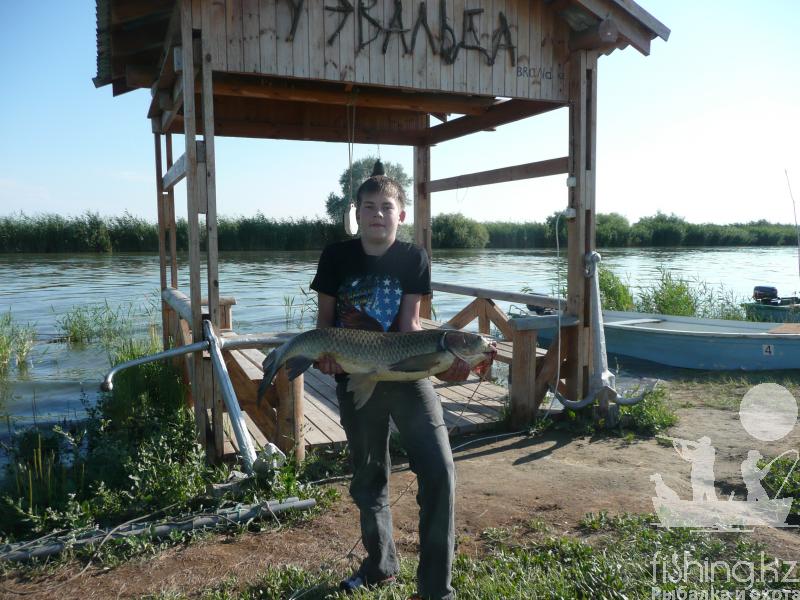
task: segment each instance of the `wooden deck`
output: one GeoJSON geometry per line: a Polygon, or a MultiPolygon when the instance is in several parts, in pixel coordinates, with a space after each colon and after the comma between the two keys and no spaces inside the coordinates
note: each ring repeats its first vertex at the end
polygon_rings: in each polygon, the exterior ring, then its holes
{"type": "MultiPolygon", "coordinates": [[[[446,383],[431,378],[442,402],[445,422],[451,435],[480,431],[494,426],[505,414],[508,392],[506,388],[487,381],[480,382],[478,376],[472,375],[467,381],[458,384],[446,383]]],[[[306,448],[320,448],[337,446],[346,443],[345,433],[341,426],[338,401],[336,397],[334,378],[311,368],[304,373],[304,432],[306,448]]],[[[247,414],[247,418],[263,431],[261,437],[271,438],[266,419],[259,418],[261,410],[273,410],[265,405],[261,409],[255,405],[255,390],[263,375],[261,364],[266,355],[256,350],[238,350],[228,353],[227,364],[242,407],[247,414]]],[[[231,438],[226,428],[226,438],[231,438]]]]}

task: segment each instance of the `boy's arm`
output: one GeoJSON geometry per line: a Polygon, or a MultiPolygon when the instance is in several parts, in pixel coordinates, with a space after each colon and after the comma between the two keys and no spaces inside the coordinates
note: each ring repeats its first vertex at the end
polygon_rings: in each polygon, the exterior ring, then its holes
{"type": "MultiPolygon", "coordinates": [[[[422,329],[419,318],[419,312],[421,301],[421,294],[404,294],[401,300],[398,324],[400,332],[418,331],[422,329]]],[[[434,375],[442,381],[463,381],[468,378],[470,371],[469,365],[463,360],[456,358],[449,369],[441,373],[434,375]]]]}
{"type": "MultiPolygon", "coordinates": [[[[336,298],[318,291],[318,303],[317,328],[333,327],[335,323],[336,298]]],[[[323,373],[331,375],[343,373],[344,372],[340,365],[333,359],[328,356],[324,356],[314,364],[323,373]]]]}

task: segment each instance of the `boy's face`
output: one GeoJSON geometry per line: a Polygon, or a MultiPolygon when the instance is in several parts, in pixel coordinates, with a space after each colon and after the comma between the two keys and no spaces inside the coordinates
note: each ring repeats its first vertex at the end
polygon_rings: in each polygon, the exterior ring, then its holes
{"type": "Polygon", "coordinates": [[[362,236],[368,241],[378,243],[395,239],[399,223],[403,222],[405,218],[405,211],[400,209],[397,199],[380,194],[365,194],[357,211],[356,216],[362,236]]]}

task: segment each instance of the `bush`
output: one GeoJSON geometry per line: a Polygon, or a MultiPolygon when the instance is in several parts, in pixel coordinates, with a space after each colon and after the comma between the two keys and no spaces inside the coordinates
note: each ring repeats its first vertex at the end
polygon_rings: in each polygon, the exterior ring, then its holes
{"type": "Polygon", "coordinates": [[[636,310],[640,312],[681,316],[696,316],[699,305],[697,295],[686,280],[674,277],[671,273],[663,267],[659,267],[660,278],[656,284],[640,292],[636,306],[636,310]]]}
{"type": "Polygon", "coordinates": [[[596,245],[599,247],[624,247],[629,245],[631,232],[630,224],[626,218],[616,213],[604,214],[601,213],[596,215],[596,245]]]}
{"type": "Polygon", "coordinates": [[[483,248],[488,244],[489,234],[486,226],[459,213],[437,215],[432,219],[432,247],[437,248],[483,248]]]}
{"type": "Polygon", "coordinates": [[[601,264],[599,266],[599,284],[602,307],[605,310],[629,311],[633,310],[635,306],[632,294],[629,287],[617,276],[609,269],[601,264]]]}

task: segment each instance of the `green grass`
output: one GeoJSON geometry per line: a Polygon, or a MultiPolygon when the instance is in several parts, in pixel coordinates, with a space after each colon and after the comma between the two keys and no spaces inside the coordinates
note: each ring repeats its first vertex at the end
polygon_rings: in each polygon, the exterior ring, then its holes
{"type": "Polygon", "coordinates": [[[27,359],[35,341],[36,335],[34,326],[29,323],[24,325],[17,323],[14,319],[10,309],[9,311],[0,315],[0,379],[4,379],[7,375],[13,359],[19,370],[25,370],[27,365],[27,359]]]}
{"type": "MultiPolygon", "coordinates": [[[[486,547],[485,555],[476,558],[458,554],[453,567],[453,585],[460,600],[529,600],[533,598],[573,599],[578,598],[607,599],[650,598],[655,584],[666,590],[675,589],[675,583],[662,584],[664,562],[660,558],[674,555],[698,561],[723,561],[731,566],[738,560],[754,562],[756,577],[760,574],[762,547],[744,538],[733,536],[717,536],[685,530],[664,530],[653,527],[653,515],[630,515],[612,516],[602,513],[584,517],[576,537],[546,535],[542,532],[495,529],[485,531],[481,537],[486,547]]],[[[295,566],[271,567],[243,581],[231,576],[221,584],[193,592],[191,596],[209,600],[299,599],[312,600],[352,598],[356,600],[404,600],[415,592],[416,560],[403,559],[397,585],[344,596],[336,590],[337,582],[347,573],[341,564],[317,570],[307,570],[295,566]]],[[[710,591],[711,584],[701,581],[699,570],[693,569],[681,585],[684,590],[710,591]]],[[[148,597],[152,600],[177,600],[190,597],[179,592],[171,591],[148,597]]],[[[742,585],[735,581],[727,582],[718,579],[713,585],[715,590],[733,590],[742,585]]],[[[760,587],[777,590],[789,588],[786,583],[770,582],[767,570],[767,583],[760,587]]],[[[789,572],[786,565],[781,574],[789,572]]]]}
{"type": "Polygon", "coordinates": [[[121,339],[131,338],[133,326],[133,317],[135,310],[133,304],[112,308],[107,301],[101,304],[74,306],[67,312],[56,317],[57,326],[63,338],[67,343],[75,345],[85,345],[92,342],[98,342],[105,347],[111,347],[121,339]]]}

